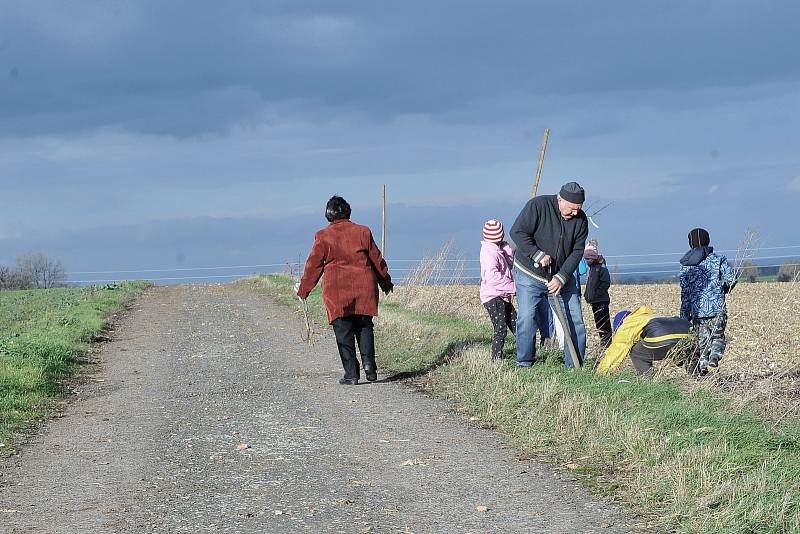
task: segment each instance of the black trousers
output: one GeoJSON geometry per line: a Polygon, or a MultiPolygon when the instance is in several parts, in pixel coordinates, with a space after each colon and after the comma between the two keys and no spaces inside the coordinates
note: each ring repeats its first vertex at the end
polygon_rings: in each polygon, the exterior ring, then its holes
{"type": "Polygon", "coordinates": [[[591,303],[595,323],[600,339],[601,348],[604,349],[610,345],[612,337],[612,327],[610,319],[609,302],[598,302],[596,303],[591,303]]]}
{"type": "Polygon", "coordinates": [[[345,373],[344,378],[349,379],[360,379],[360,373],[359,362],[356,355],[356,341],[357,341],[363,364],[364,370],[377,370],[375,360],[374,337],[372,317],[363,315],[354,315],[335,319],[332,324],[334,331],[340,356],[345,373]]]}
{"type": "Polygon", "coordinates": [[[491,351],[491,358],[498,359],[503,357],[503,348],[508,328],[512,333],[516,333],[516,311],[511,303],[504,300],[500,297],[496,297],[483,304],[488,313],[493,325],[493,335],[491,351]]]}
{"type": "Polygon", "coordinates": [[[672,341],[655,345],[646,344],[644,340],[639,340],[632,348],[630,352],[630,359],[638,375],[644,375],[650,373],[654,362],[665,359],[677,341],[672,341]]]}

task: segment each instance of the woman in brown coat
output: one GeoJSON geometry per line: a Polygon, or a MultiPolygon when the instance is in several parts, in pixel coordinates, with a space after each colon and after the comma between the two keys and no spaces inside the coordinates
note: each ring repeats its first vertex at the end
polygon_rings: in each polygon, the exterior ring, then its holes
{"type": "Polygon", "coordinates": [[[306,299],[323,275],[322,294],[329,322],[333,327],[345,375],[339,380],[340,384],[357,385],[360,377],[359,365],[355,350],[356,339],[362,356],[363,366],[367,380],[374,382],[377,378],[372,317],[378,314],[378,286],[387,294],[394,290],[387,265],[373,239],[370,228],[350,222],[351,208],[342,197],[334,196],[328,202],[326,208],[326,218],[331,224],[316,233],[313,246],[305,265],[297,292],[300,299],[306,299]]]}

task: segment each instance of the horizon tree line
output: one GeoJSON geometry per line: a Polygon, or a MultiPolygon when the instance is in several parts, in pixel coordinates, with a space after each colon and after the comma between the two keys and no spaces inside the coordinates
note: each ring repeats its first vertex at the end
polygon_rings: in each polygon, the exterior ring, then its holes
{"type": "Polygon", "coordinates": [[[66,274],[61,260],[53,259],[42,253],[27,253],[18,256],[14,267],[0,265],[0,291],[7,290],[46,289],[65,286],[66,274]]]}

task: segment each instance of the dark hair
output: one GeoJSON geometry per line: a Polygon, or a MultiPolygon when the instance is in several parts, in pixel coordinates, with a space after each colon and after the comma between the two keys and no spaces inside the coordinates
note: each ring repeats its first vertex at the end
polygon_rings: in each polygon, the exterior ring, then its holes
{"type": "Polygon", "coordinates": [[[694,228],[689,232],[688,237],[690,247],[693,248],[705,246],[709,246],[710,242],[710,238],[709,233],[705,229],[699,228],[694,228]]]}
{"type": "Polygon", "coordinates": [[[335,220],[345,219],[349,219],[351,214],[351,208],[347,201],[341,197],[335,195],[327,201],[325,216],[328,221],[331,222],[335,220]]]}

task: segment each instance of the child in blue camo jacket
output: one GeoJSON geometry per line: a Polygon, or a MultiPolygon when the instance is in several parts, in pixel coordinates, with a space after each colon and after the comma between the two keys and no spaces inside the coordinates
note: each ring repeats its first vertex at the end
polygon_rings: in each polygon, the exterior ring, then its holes
{"type": "Polygon", "coordinates": [[[706,375],[709,367],[717,367],[724,354],[726,345],[725,332],[727,321],[727,311],[725,295],[731,291],[736,283],[735,274],[726,257],[715,253],[710,245],[709,232],[701,228],[694,228],[688,234],[690,249],[680,261],[681,266],[680,270],[681,302],[680,317],[689,320],[698,339],[698,357],[687,359],[687,370],[692,374],[706,375]]]}

